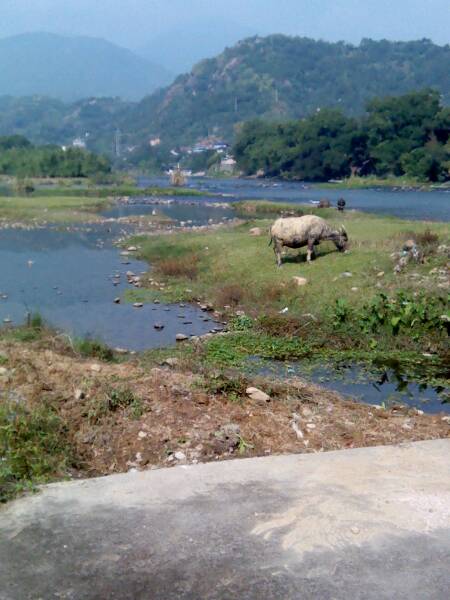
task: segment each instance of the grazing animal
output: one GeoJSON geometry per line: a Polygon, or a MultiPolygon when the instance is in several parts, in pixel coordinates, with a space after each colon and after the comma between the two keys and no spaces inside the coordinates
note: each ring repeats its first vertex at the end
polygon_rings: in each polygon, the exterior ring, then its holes
{"type": "Polygon", "coordinates": [[[314,252],[314,247],[322,241],[332,240],[339,251],[345,251],[347,246],[348,237],[344,227],[342,226],[337,230],[332,229],[325,220],[320,217],[313,215],[305,215],[300,217],[282,218],[277,219],[270,229],[271,240],[269,245],[273,242],[277,265],[281,267],[281,254],[283,246],[291,248],[299,248],[307,246],[307,261],[310,262],[314,252]]]}

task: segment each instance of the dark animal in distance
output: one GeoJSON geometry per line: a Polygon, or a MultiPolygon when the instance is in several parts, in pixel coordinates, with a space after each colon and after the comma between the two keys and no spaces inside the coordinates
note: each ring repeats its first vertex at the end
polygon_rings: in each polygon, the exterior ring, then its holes
{"type": "Polygon", "coordinates": [[[273,244],[276,257],[277,265],[281,267],[281,253],[283,247],[296,248],[307,246],[307,261],[310,262],[314,254],[314,247],[324,241],[332,241],[339,251],[345,251],[347,247],[348,239],[344,226],[342,226],[338,229],[333,229],[323,218],[313,215],[305,215],[300,217],[280,218],[275,221],[270,230],[271,239],[269,244],[273,244]]]}

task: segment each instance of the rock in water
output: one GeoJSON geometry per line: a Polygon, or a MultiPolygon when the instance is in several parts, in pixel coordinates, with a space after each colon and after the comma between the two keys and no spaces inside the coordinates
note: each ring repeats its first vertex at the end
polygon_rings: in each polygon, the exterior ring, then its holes
{"type": "Polygon", "coordinates": [[[177,333],[179,334],[176,334],[176,341],[184,341],[190,338],[186,335],[181,333],[177,333]]]}
{"type": "Polygon", "coordinates": [[[158,322],[154,324],[154,328],[157,330],[161,330],[164,329],[164,324],[158,322]]]}

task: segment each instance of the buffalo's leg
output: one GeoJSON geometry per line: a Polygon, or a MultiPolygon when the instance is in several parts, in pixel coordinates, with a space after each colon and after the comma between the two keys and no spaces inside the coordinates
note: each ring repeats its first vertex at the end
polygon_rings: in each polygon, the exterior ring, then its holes
{"type": "Polygon", "coordinates": [[[314,240],[308,240],[307,249],[307,262],[310,263],[315,254],[314,249],[314,240]]]}
{"type": "Polygon", "coordinates": [[[282,260],[281,262],[282,245],[279,240],[275,239],[274,242],[274,251],[276,258],[277,266],[281,268],[282,260]]]}

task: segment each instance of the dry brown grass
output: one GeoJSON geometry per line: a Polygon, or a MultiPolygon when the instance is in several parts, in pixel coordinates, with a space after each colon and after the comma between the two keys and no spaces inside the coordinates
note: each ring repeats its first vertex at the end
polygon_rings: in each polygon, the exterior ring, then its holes
{"type": "Polygon", "coordinates": [[[282,453],[302,453],[448,437],[450,428],[440,415],[422,415],[413,409],[375,409],[371,406],[343,400],[336,394],[300,380],[277,382],[259,378],[247,381],[270,394],[272,401],[260,404],[245,397],[246,379],[220,378],[214,391],[206,380],[210,373],[204,376],[158,368],[145,368],[138,359],[122,364],[101,363],[100,372],[89,369],[91,362],[56,351],[13,342],[1,342],[0,351],[8,357],[8,374],[2,376],[2,385],[6,392],[12,390],[21,397],[26,405],[36,406],[45,401],[54,408],[67,426],[67,437],[73,447],[80,469],[79,475],[96,475],[127,471],[132,467],[168,466],[177,462],[169,459],[174,451],[182,450],[188,462],[282,453]],[[238,424],[243,444],[231,446],[217,438],[217,432],[230,423],[238,424]],[[111,398],[112,387],[115,401],[114,411],[104,399],[111,398]],[[293,419],[303,434],[302,439],[294,432],[293,419]],[[139,412],[132,408],[139,398],[139,412]],[[81,389],[84,395],[76,397],[76,389],[81,389]]]}
{"type": "Polygon", "coordinates": [[[192,280],[196,278],[198,274],[198,269],[199,257],[195,254],[183,255],[185,256],[166,258],[159,261],[155,265],[157,273],[163,276],[170,277],[186,277],[192,280]]]}
{"type": "Polygon", "coordinates": [[[218,289],[216,297],[218,307],[219,306],[231,306],[235,307],[242,303],[247,294],[247,290],[239,284],[228,284],[218,289]]]}

